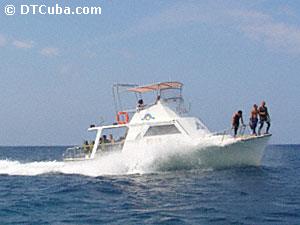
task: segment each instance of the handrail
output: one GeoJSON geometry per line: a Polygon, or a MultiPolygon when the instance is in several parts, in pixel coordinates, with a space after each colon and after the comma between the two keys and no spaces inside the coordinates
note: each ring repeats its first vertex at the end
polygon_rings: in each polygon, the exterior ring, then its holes
{"type": "MultiPolygon", "coordinates": [[[[211,136],[222,135],[221,144],[224,140],[226,135],[227,135],[232,132],[233,128],[230,128],[217,132],[212,133],[211,136]]],[[[238,136],[244,136],[245,134],[246,129],[251,126],[249,125],[241,125],[240,127],[239,125],[238,132],[238,136]]]]}

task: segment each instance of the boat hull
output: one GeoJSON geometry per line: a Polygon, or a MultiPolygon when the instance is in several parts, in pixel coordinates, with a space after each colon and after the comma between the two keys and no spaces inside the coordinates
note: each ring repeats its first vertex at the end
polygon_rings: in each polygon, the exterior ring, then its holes
{"type": "Polygon", "coordinates": [[[260,166],[261,162],[265,148],[271,136],[272,135],[264,135],[264,136],[241,138],[234,142],[223,146],[215,146],[204,148],[200,148],[197,152],[199,158],[202,166],[217,168],[236,166],[260,166]]]}
{"type": "Polygon", "coordinates": [[[126,152],[122,152],[128,157],[128,169],[135,171],[160,171],[183,170],[187,170],[201,168],[211,168],[215,169],[238,166],[260,166],[265,148],[269,140],[271,135],[266,135],[262,136],[251,136],[234,139],[230,136],[231,140],[225,144],[218,142],[220,144],[211,144],[216,142],[216,138],[201,140],[201,143],[195,145],[191,145],[186,142],[182,143],[169,139],[160,141],[153,139],[151,143],[141,143],[140,147],[132,145],[126,152]]]}

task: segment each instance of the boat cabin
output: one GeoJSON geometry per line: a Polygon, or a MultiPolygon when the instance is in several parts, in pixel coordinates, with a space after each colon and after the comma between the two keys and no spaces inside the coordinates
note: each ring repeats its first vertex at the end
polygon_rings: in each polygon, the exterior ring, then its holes
{"type": "Polygon", "coordinates": [[[90,127],[88,131],[96,131],[96,137],[92,147],[85,153],[85,158],[92,159],[98,154],[102,154],[106,152],[117,151],[121,151],[125,148],[129,148],[140,142],[148,142],[158,140],[165,140],[187,138],[193,138],[209,134],[208,130],[199,119],[187,116],[190,107],[186,105],[182,96],[182,90],[183,84],[179,82],[163,82],[153,84],[141,86],[129,84],[117,84],[113,86],[113,96],[115,105],[116,117],[116,122],[111,125],[90,127]],[[133,94],[135,102],[135,105],[125,106],[128,101],[124,100],[125,94],[133,94]]]}

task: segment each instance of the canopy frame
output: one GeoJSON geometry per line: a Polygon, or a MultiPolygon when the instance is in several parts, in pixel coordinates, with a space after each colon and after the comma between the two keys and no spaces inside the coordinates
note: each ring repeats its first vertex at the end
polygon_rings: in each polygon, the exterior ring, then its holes
{"type": "Polygon", "coordinates": [[[161,82],[148,85],[139,86],[127,89],[129,90],[127,91],[139,93],[144,93],[148,92],[155,91],[158,93],[160,93],[161,90],[172,89],[182,89],[183,85],[182,83],[175,81],[171,82],[161,82]]]}

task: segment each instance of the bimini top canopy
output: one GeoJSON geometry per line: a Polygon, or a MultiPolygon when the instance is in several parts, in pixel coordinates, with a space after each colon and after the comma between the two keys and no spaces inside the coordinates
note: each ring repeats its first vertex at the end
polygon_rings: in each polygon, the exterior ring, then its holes
{"type": "Polygon", "coordinates": [[[175,82],[163,82],[147,85],[135,87],[133,88],[129,88],[128,91],[142,93],[153,91],[156,91],[168,89],[181,89],[183,85],[182,83],[174,81],[175,82]]]}

